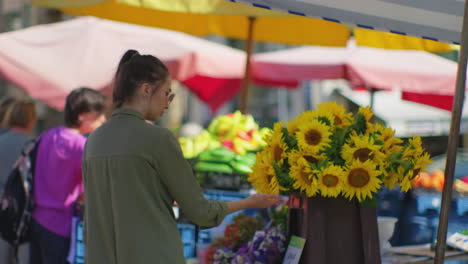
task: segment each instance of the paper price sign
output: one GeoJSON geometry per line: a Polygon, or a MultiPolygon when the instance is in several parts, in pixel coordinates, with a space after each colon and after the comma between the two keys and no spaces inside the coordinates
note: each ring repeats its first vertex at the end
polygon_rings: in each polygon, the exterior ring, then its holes
{"type": "Polygon", "coordinates": [[[285,255],[283,262],[283,264],[298,264],[305,244],[305,239],[300,237],[294,236],[292,236],[285,255]]]}

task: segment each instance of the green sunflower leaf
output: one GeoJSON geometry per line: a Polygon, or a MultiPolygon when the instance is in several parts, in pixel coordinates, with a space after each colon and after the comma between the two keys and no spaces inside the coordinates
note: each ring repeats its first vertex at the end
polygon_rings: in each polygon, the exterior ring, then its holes
{"type": "Polygon", "coordinates": [[[367,198],[361,202],[361,205],[366,208],[376,208],[378,203],[376,196],[375,195],[371,197],[373,198],[367,198]]]}
{"type": "MultiPolygon", "coordinates": [[[[276,162],[272,162],[272,165],[275,171],[276,176],[281,187],[282,187],[289,190],[293,189],[294,179],[293,179],[289,176],[289,172],[290,170],[289,165],[281,166],[279,166],[276,162]]],[[[285,164],[288,164],[286,161],[285,164]]]]}
{"type": "Polygon", "coordinates": [[[282,129],[283,135],[283,139],[285,143],[286,143],[290,150],[291,149],[298,149],[298,145],[296,137],[293,136],[295,135],[290,134],[286,127],[282,129]]]}

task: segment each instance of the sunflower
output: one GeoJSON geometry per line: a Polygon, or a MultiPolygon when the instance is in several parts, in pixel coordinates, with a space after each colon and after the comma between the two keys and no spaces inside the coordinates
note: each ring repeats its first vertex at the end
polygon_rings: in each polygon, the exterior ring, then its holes
{"type": "Polygon", "coordinates": [[[302,124],[301,120],[298,118],[296,118],[286,123],[288,131],[291,135],[295,135],[299,130],[300,123],[301,124],[302,124]]]}
{"type": "Polygon", "coordinates": [[[310,110],[304,112],[297,117],[300,123],[301,124],[310,122],[314,120],[317,120],[322,122],[329,126],[335,125],[334,124],[335,120],[334,122],[335,117],[334,116],[331,112],[325,111],[321,111],[317,110],[313,111],[314,110],[310,110]]]}
{"type": "Polygon", "coordinates": [[[383,124],[379,123],[373,123],[369,125],[368,130],[369,133],[376,133],[374,134],[382,135],[383,133],[386,128],[383,124]]]}
{"type": "Polygon", "coordinates": [[[318,112],[322,113],[327,114],[331,113],[333,116],[334,125],[340,128],[343,128],[350,125],[351,123],[352,114],[350,113],[346,113],[346,112],[343,106],[339,105],[335,102],[327,102],[319,105],[317,107],[318,112]]]}
{"type": "Polygon", "coordinates": [[[299,130],[296,135],[298,142],[299,148],[304,151],[308,153],[317,153],[331,141],[330,138],[331,133],[329,127],[325,124],[317,120],[313,120],[303,124],[299,126],[299,130]]]}
{"type": "Polygon", "coordinates": [[[409,191],[412,187],[411,182],[411,175],[413,175],[413,171],[411,170],[405,174],[405,170],[403,167],[399,167],[398,170],[399,180],[399,184],[401,188],[401,191],[405,192],[409,191]]]}
{"type": "Polygon", "coordinates": [[[301,152],[297,150],[292,150],[287,154],[288,160],[288,164],[289,162],[290,166],[293,166],[297,164],[298,160],[303,158],[303,152],[301,152]]]}
{"type": "Polygon", "coordinates": [[[420,156],[423,152],[422,143],[421,137],[417,136],[410,139],[406,147],[403,152],[403,159],[407,159],[420,156]]]}
{"type": "Polygon", "coordinates": [[[268,145],[265,149],[269,151],[271,154],[272,160],[278,164],[278,165],[282,165],[284,161],[284,159],[287,155],[288,146],[286,144],[283,139],[284,137],[282,129],[283,129],[283,125],[282,122],[277,122],[274,126],[273,130],[269,138],[267,138],[268,145]]]}
{"type": "Polygon", "coordinates": [[[326,197],[337,197],[342,191],[344,187],[345,174],[342,168],[338,166],[333,165],[326,168],[318,174],[318,189],[320,190],[321,196],[326,197]]]}
{"type": "Polygon", "coordinates": [[[385,174],[382,180],[385,186],[389,189],[393,189],[398,181],[399,179],[398,173],[394,172],[390,172],[386,174],[385,174]]]}
{"type": "Polygon", "coordinates": [[[254,187],[258,192],[263,193],[267,193],[269,188],[269,184],[270,180],[266,176],[265,172],[268,168],[268,163],[264,162],[268,157],[265,156],[267,155],[266,151],[261,151],[256,154],[256,161],[252,167],[252,171],[249,175],[248,180],[254,187]]]}
{"type": "Polygon", "coordinates": [[[412,173],[410,176],[410,180],[413,180],[419,173],[424,171],[428,164],[432,163],[432,161],[430,158],[430,154],[428,153],[424,153],[419,157],[417,158],[413,168],[412,173]]]}
{"type": "Polygon", "coordinates": [[[382,148],[383,152],[388,155],[397,152],[401,152],[403,148],[400,144],[403,142],[401,139],[392,137],[387,140],[383,141],[384,143],[383,147],[382,148]]]}
{"type": "Polygon", "coordinates": [[[298,125],[300,125],[305,122],[309,122],[313,120],[316,114],[316,112],[312,110],[307,110],[309,111],[305,111],[296,117],[295,120],[296,121],[298,122],[298,125]]]}
{"type": "Polygon", "coordinates": [[[366,135],[362,136],[358,136],[354,135],[355,136],[351,136],[350,141],[353,144],[344,144],[342,151],[342,156],[344,160],[348,163],[352,163],[356,159],[362,162],[368,161],[369,160],[375,163],[380,163],[386,159],[386,155],[383,153],[381,151],[382,146],[374,144],[374,139],[366,135]]]}
{"type": "Polygon", "coordinates": [[[318,192],[315,176],[308,163],[304,158],[300,158],[290,167],[290,173],[291,177],[295,180],[293,187],[302,191],[305,191],[308,197],[314,196],[318,192]]]}
{"type": "Polygon", "coordinates": [[[345,174],[346,178],[344,191],[343,191],[346,197],[351,200],[355,197],[361,202],[367,198],[371,198],[375,192],[377,192],[380,188],[380,184],[381,182],[379,178],[380,172],[376,170],[375,165],[370,160],[363,162],[355,160],[347,169],[345,174]]]}
{"type": "Polygon", "coordinates": [[[373,114],[373,113],[370,107],[368,106],[366,107],[360,107],[358,111],[358,113],[362,114],[367,122],[370,122],[371,118],[372,120],[373,114]]]}
{"type": "Polygon", "coordinates": [[[279,194],[279,184],[274,169],[271,165],[271,161],[269,159],[270,154],[264,151],[257,153],[256,157],[257,157],[256,161],[252,169],[252,171],[249,175],[248,180],[259,193],[264,193],[279,194]]]}

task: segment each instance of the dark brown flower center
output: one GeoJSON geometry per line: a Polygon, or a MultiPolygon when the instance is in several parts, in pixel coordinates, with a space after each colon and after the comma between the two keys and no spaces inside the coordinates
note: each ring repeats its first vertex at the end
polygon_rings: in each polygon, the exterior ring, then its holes
{"type": "Polygon", "coordinates": [[[321,133],[315,130],[309,130],[305,135],[305,139],[307,143],[307,144],[312,145],[314,146],[319,144],[321,141],[322,137],[321,133]]]}
{"type": "Polygon", "coordinates": [[[371,156],[371,150],[367,148],[360,148],[354,152],[353,156],[355,159],[359,159],[361,162],[365,162],[366,161],[374,158],[374,157],[373,153],[371,156]]]}
{"type": "Polygon", "coordinates": [[[312,183],[312,182],[309,177],[310,177],[310,173],[308,173],[304,171],[302,171],[300,175],[301,175],[302,180],[308,185],[311,185],[312,183]]]}
{"type": "Polygon", "coordinates": [[[421,169],[419,168],[414,170],[413,169],[413,173],[411,179],[410,177],[411,180],[415,178],[421,171],[421,169]]]}
{"type": "Polygon", "coordinates": [[[348,183],[352,186],[356,188],[361,188],[368,184],[370,180],[370,176],[368,172],[364,169],[360,168],[356,168],[356,169],[351,170],[348,175],[348,183]]]}
{"type": "Polygon", "coordinates": [[[334,117],[335,124],[340,125],[343,123],[342,119],[338,116],[336,114],[334,117]]]}
{"type": "Polygon", "coordinates": [[[330,187],[334,187],[338,185],[339,179],[337,176],[331,174],[327,174],[322,177],[322,182],[325,186],[330,187]]]}
{"type": "Polygon", "coordinates": [[[312,156],[308,155],[304,155],[304,159],[305,159],[310,163],[317,164],[319,160],[312,156]]]}
{"type": "Polygon", "coordinates": [[[273,154],[275,162],[279,162],[281,160],[282,152],[283,154],[283,149],[278,145],[277,145],[273,147],[273,154]]]}
{"type": "Polygon", "coordinates": [[[269,184],[275,175],[270,173],[266,173],[266,175],[265,175],[268,182],[269,184]]]}

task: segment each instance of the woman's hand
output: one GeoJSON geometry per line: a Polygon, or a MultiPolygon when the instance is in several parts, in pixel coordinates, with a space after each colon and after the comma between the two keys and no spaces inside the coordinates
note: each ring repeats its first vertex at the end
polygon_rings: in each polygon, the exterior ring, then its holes
{"type": "Polygon", "coordinates": [[[270,207],[276,204],[282,200],[280,196],[279,195],[269,194],[254,194],[246,199],[248,204],[248,208],[258,208],[258,209],[270,207]]]}
{"type": "Polygon", "coordinates": [[[228,213],[233,213],[237,211],[250,208],[254,208],[258,209],[270,207],[276,204],[281,201],[281,197],[279,195],[267,194],[255,194],[251,196],[242,200],[237,201],[227,202],[228,209],[228,213]]]}

